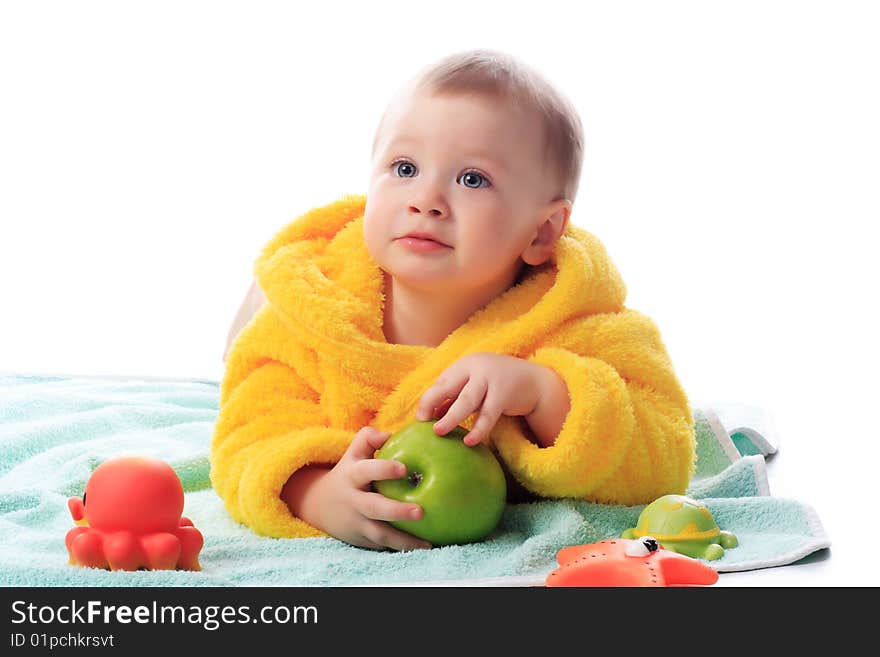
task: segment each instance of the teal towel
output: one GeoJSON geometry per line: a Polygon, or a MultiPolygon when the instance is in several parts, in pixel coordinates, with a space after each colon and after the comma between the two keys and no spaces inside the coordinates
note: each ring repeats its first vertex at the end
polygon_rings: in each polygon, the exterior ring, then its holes
{"type": "MultiPolygon", "coordinates": [[[[555,555],[560,548],[614,536],[634,525],[642,507],[600,505],[571,499],[509,505],[496,532],[482,543],[403,553],[369,551],[330,538],[272,539],[258,536],[229,517],[209,481],[209,446],[219,400],[219,383],[205,380],[163,380],[0,374],[0,586],[187,586],[508,585],[540,585],[556,564],[555,555]],[[120,455],[145,455],[163,459],[175,469],[185,489],[185,513],[205,536],[200,572],[174,571],[112,572],[69,565],[63,536],[74,526],[67,507],[68,497],[81,494],[92,470],[105,459],[120,455]]],[[[741,544],[710,564],[720,572],[784,565],[831,544],[811,506],[796,500],[770,497],[763,457],[777,449],[770,428],[738,420],[758,418],[753,407],[694,405],[699,459],[688,493],[706,503],[721,528],[736,533],[741,544]]]]}

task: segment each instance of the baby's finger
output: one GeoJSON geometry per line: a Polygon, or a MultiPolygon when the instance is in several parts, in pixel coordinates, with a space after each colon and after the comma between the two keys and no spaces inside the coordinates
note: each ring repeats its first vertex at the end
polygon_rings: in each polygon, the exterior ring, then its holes
{"type": "MultiPolygon", "coordinates": [[[[346,536],[344,540],[348,543],[352,545],[373,550],[388,550],[387,546],[373,542],[365,536],[361,534],[356,534],[354,535],[346,536]]],[[[370,521],[364,521],[365,523],[370,521]]]]}
{"type": "Polygon", "coordinates": [[[434,384],[420,398],[416,411],[416,419],[424,421],[442,417],[442,413],[435,415],[435,411],[442,406],[449,400],[454,400],[469,381],[469,372],[465,369],[450,369],[442,374],[434,384]]]}
{"type": "Polygon", "coordinates": [[[364,532],[364,537],[374,543],[385,546],[392,549],[403,551],[417,549],[427,549],[432,547],[431,544],[413,536],[405,533],[394,528],[390,525],[381,521],[372,521],[364,532]]]}
{"type": "Polygon", "coordinates": [[[458,396],[456,400],[449,408],[445,415],[434,424],[435,433],[439,435],[445,435],[457,426],[476,410],[480,409],[488,388],[487,381],[471,379],[458,396]]]}
{"type": "Polygon", "coordinates": [[[407,470],[405,465],[397,461],[385,459],[367,458],[360,460],[351,467],[349,471],[351,484],[361,489],[374,481],[392,479],[398,479],[405,476],[407,470]]]}
{"type": "Polygon", "coordinates": [[[419,520],[422,516],[422,509],[418,505],[405,503],[393,500],[375,492],[364,492],[356,497],[354,506],[360,514],[372,520],[392,521],[419,520]]]}
{"type": "Polygon", "coordinates": [[[497,422],[501,415],[501,411],[488,397],[484,402],[481,408],[480,413],[472,428],[466,435],[463,440],[466,445],[471,446],[477,445],[487,437],[497,422]]]}
{"type": "Polygon", "coordinates": [[[351,460],[372,459],[375,451],[387,440],[390,435],[388,432],[381,432],[372,427],[368,426],[359,430],[355,435],[345,455],[351,460]]]}

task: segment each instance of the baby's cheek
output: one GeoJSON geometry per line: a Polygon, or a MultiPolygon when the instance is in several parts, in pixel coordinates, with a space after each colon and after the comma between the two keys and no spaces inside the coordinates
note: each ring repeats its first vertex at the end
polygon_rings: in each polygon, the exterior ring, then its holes
{"type": "Polygon", "coordinates": [[[365,215],[364,226],[364,239],[367,249],[374,260],[379,261],[381,257],[382,245],[385,240],[384,235],[386,231],[385,227],[379,222],[375,220],[368,220],[365,215]]]}

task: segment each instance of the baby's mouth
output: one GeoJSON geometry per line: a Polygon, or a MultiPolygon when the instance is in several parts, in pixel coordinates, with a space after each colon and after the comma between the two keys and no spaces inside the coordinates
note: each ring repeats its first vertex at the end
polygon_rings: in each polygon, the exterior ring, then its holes
{"type": "Polygon", "coordinates": [[[426,237],[411,235],[406,235],[396,239],[396,241],[401,243],[407,248],[413,251],[420,252],[435,252],[452,248],[451,246],[430,237],[426,237]]]}
{"type": "Polygon", "coordinates": [[[447,244],[431,234],[419,232],[413,232],[396,239],[400,240],[404,240],[410,243],[432,243],[443,247],[452,248],[451,245],[447,244]]]}

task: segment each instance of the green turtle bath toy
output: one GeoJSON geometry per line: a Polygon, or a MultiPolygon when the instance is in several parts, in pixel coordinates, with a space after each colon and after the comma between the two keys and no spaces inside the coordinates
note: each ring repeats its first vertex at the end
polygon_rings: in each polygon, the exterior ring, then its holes
{"type": "Polygon", "coordinates": [[[625,530],[620,537],[630,539],[651,536],[659,542],[663,548],[695,558],[713,560],[723,557],[725,549],[736,547],[738,543],[736,536],[729,532],[720,530],[708,508],[704,504],[686,496],[670,494],[656,499],[642,510],[636,527],[625,530]]]}

